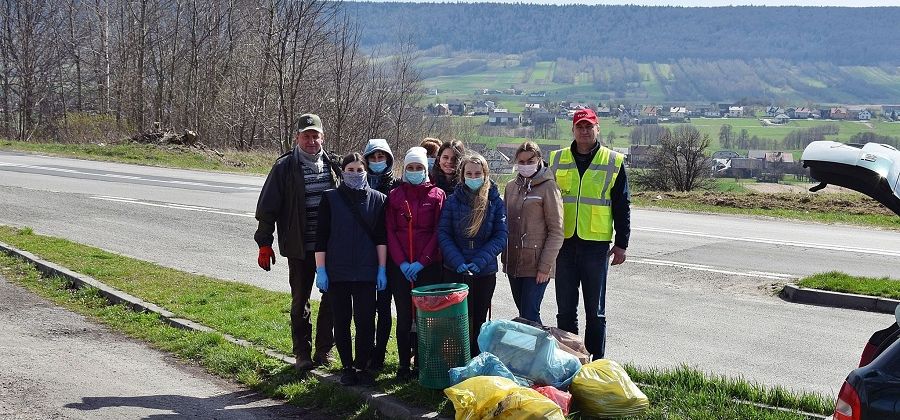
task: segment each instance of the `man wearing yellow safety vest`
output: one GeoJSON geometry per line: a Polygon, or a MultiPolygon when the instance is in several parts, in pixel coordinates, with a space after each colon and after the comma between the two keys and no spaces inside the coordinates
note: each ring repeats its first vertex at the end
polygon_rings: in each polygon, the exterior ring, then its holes
{"type": "Polygon", "coordinates": [[[609,257],[613,266],[625,262],[630,230],[630,200],[623,155],[599,144],[599,131],[597,115],[590,109],[576,111],[573,120],[574,141],[570,147],[550,152],[550,164],[563,198],[564,242],[557,259],[555,288],[558,309],[557,322],[560,329],[578,334],[578,316],[579,286],[583,291],[586,316],[585,345],[594,360],[604,358],[606,323],[605,310],[606,285],[609,257]]]}

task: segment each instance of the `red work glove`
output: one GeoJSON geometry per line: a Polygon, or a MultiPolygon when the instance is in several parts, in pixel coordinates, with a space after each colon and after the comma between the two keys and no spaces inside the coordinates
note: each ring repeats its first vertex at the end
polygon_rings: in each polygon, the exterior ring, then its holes
{"type": "Polygon", "coordinates": [[[258,265],[263,269],[269,272],[271,268],[271,264],[274,264],[276,260],[274,252],[271,246],[264,246],[259,248],[258,265]]]}

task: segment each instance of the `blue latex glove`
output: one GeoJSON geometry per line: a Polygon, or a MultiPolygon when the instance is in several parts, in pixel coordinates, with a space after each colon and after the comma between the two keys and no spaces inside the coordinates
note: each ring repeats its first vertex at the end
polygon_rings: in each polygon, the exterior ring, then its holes
{"type": "Polygon", "coordinates": [[[377,291],[382,291],[386,289],[387,283],[386,271],[385,266],[379,266],[377,275],[376,280],[376,287],[377,291]]]}
{"type": "Polygon", "coordinates": [[[480,268],[474,263],[470,263],[467,265],[468,271],[469,271],[476,275],[480,272],[480,268]]]}
{"type": "Polygon", "coordinates": [[[316,268],[316,276],[315,283],[316,281],[316,286],[322,293],[327,292],[329,284],[329,281],[326,269],[324,266],[316,268]]]}
{"type": "Polygon", "coordinates": [[[401,263],[399,267],[404,276],[408,279],[408,275],[407,274],[410,264],[410,263],[404,261],[404,262],[401,263]]]}
{"type": "Polygon", "coordinates": [[[460,264],[456,269],[456,272],[461,274],[466,272],[469,269],[467,264],[463,263],[464,264],[460,264]]]}
{"type": "Polygon", "coordinates": [[[415,281],[418,273],[425,268],[420,262],[415,262],[410,264],[408,269],[405,273],[407,278],[410,282],[415,281]]]}

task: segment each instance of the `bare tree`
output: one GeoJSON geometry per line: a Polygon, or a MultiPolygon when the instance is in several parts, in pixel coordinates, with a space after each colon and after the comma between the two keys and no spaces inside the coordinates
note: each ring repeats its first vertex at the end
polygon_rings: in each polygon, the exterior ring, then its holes
{"type": "Polygon", "coordinates": [[[659,146],[654,149],[651,161],[651,170],[637,175],[635,182],[647,189],[667,191],[689,191],[707,186],[710,180],[711,164],[710,158],[706,154],[710,141],[708,134],[703,134],[695,127],[691,125],[679,125],[673,130],[662,135],[659,140],[659,146]]]}

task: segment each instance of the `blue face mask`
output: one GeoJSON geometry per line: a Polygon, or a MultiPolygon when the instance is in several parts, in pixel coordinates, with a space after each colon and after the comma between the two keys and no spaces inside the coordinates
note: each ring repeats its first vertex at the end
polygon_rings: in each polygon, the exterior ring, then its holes
{"type": "Polygon", "coordinates": [[[467,187],[471,189],[472,191],[476,191],[482,187],[484,183],[484,178],[470,178],[466,177],[465,179],[465,183],[467,187]]]}
{"type": "Polygon", "coordinates": [[[434,166],[436,159],[437,158],[429,158],[431,157],[427,158],[428,166],[430,168],[434,167],[434,166]]]}
{"type": "Polygon", "coordinates": [[[411,184],[415,185],[419,185],[423,183],[426,177],[426,171],[406,171],[405,176],[406,180],[411,184]]]}
{"type": "Polygon", "coordinates": [[[387,161],[385,160],[386,161],[376,162],[370,162],[368,165],[369,170],[373,173],[376,174],[380,174],[384,172],[387,168],[387,161]]]}
{"type": "Polygon", "coordinates": [[[352,189],[360,190],[365,188],[367,184],[367,174],[364,172],[348,172],[344,171],[343,174],[343,183],[352,189]]]}

